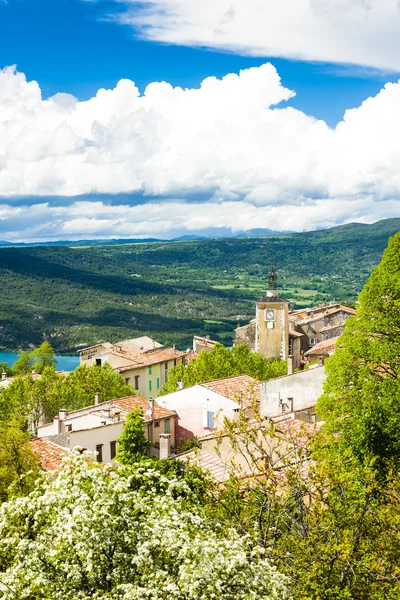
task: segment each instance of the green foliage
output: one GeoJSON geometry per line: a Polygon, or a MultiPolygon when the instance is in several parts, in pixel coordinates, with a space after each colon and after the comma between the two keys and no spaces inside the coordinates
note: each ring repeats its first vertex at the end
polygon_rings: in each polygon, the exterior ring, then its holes
{"type": "Polygon", "coordinates": [[[207,511],[217,522],[228,528],[233,526],[243,535],[249,535],[254,542],[265,548],[265,556],[289,577],[291,596],[295,600],[397,600],[400,592],[400,547],[398,543],[400,532],[400,477],[391,473],[383,483],[375,471],[363,466],[348,453],[331,455],[330,459],[317,462],[309,460],[309,452],[315,432],[312,426],[293,422],[273,424],[266,422],[256,411],[253,420],[249,422],[243,414],[233,421],[225,418],[224,455],[232,457],[232,467],[229,479],[222,487],[211,490],[205,500],[207,511]],[[232,449],[227,452],[227,439],[232,449]]]}
{"type": "Polygon", "coordinates": [[[372,462],[382,474],[393,469],[400,470],[400,414],[397,406],[400,392],[400,233],[392,238],[379,266],[372,274],[360,296],[356,316],[348,321],[345,332],[341,337],[334,354],[327,364],[327,379],[323,395],[318,402],[317,411],[326,424],[325,432],[328,437],[326,441],[329,453],[336,445],[340,453],[349,448],[361,462],[367,464],[372,462]]]}
{"type": "Polygon", "coordinates": [[[0,362],[0,375],[1,377],[4,372],[8,377],[12,375],[13,375],[13,371],[11,367],[9,366],[7,362],[0,362]]]}
{"type": "Polygon", "coordinates": [[[33,369],[38,373],[42,373],[46,367],[51,367],[55,368],[57,363],[55,356],[54,351],[49,342],[44,341],[41,345],[30,352],[26,351],[21,352],[18,358],[13,365],[12,371],[17,375],[30,373],[33,369]]]}
{"type": "Polygon", "coordinates": [[[109,364],[89,367],[81,366],[69,374],[57,374],[53,368],[48,366],[43,369],[41,378],[37,379],[29,375],[19,377],[6,388],[0,389],[0,421],[9,419],[13,413],[30,416],[34,429],[43,418],[47,422],[51,421],[61,408],[73,410],[89,406],[94,404],[94,397],[96,393],[100,394],[101,401],[107,401],[114,398],[118,398],[137,394],[130,385],[126,384],[122,376],[111,368],[109,364]]]}
{"type": "Polygon", "coordinates": [[[286,588],[286,580],[269,563],[249,538],[243,538],[233,530],[222,532],[208,516],[184,480],[161,475],[150,460],[130,468],[108,468],[86,460],[84,456],[73,452],[55,481],[47,479],[38,491],[29,497],[3,504],[0,508],[0,599],[5,600],[139,600],[146,598],[150,600],[251,600],[284,600],[289,597],[286,588]]]}
{"type": "Polygon", "coordinates": [[[111,342],[147,334],[167,345],[177,344],[182,350],[191,345],[193,335],[211,335],[213,339],[230,346],[237,320],[243,323],[254,317],[254,302],[265,295],[267,268],[273,256],[278,268],[282,295],[299,307],[312,305],[322,301],[354,301],[373,268],[378,264],[389,237],[399,230],[399,220],[391,219],[370,226],[355,224],[323,231],[262,238],[205,240],[201,241],[108,245],[85,247],[40,247],[0,249],[0,277],[2,284],[0,303],[0,345],[11,350],[42,344],[43,336],[50,340],[57,352],[69,353],[81,345],[90,345],[102,340],[111,342]]]}
{"type": "Polygon", "coordinates": [[[143,457],[148,455],[151,444],[147,439],[144,432],[144,424],[143,411],[141,408],[137,408],[128,415],[127,420],[123,428],[121,436],[118,440],[117,453],[116,458],[119,463],[127,465],[136,463],[143,457]]]}
{"type": "Polygon", "coordinates": [[[31,352],[27,351],[22,351],[19,355],[18,359],[14,363],[12,368],[13,372],[17,375],[30,373],[33,368],[33,361],[32,357],[31,352]]]}
{"type": "Polygon", "coordinates": [[[230,350],[218,343],[210,352],[201,351],[198,358],[191,360],[187,366],[180,364],[169,371],[168,380],[161,389],[159,395],[164,395],[176,391],[178,387],[178,381],[182,379],[185,388],[203,382],[231,376],[245,374],[262,381],[281,376],[287,373],[287,363],[278,359],[274,360],[268,360],[260,354],[252,352],[246,345],[239,345],[230,350]]]}
{"type": "Polygon", "coordinates": [[[23,425],[23,421],[14,419],[10,424],[0,423],[0,502],[3,502],[15,496],[20,496],[25,495],[33,490],[39,474],[38,459],[31,450],[29,442],[29,434],[22,430],[23,425]]]}

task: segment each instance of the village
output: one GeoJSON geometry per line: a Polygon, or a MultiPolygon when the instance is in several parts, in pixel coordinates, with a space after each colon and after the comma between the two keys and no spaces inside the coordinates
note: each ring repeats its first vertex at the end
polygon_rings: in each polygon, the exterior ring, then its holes
{"type": "MultiPolygon", "coordinates": [[[[219,482],[227,479],[233,464],[243,471],[247,458],[219,441],[224,434],[224,419],[234,420],[240,416],[251,423],[256,413],[267,428],[271,422],[294,428],[303,423],[318,427],[315,405],[322,393],[325,376],[324,361],[334,352],[336,343],[344,329],[346,320],[355,314],[355,310],[340,304],[326,304],[294,311],[288,301],[279,296],[277,273],[273,269],[269,272],[266,296],[256,302],[255,318],[246,325],[238,325],[235,331],[234,348],[242,344],[269,360],[285,361],[288,374],[265,381],[260,381],[246,374],[237,375],[206,381],[187,387],[179,379],[175,391],[158,397],[159,392],[168,379],[170,370],[180,364],[185,367],[202,353],[209,353],[218,344],[208,337],[194,336],[192,348],[182,352],[174,347],[168,348],[147,336],[112,343],[106,342],[79,350],[80,364],[88,367],[109,364],[138,394],[104,401],[98,393],[93,396],[93,405],[71,411],[61,408],[51,423],[40,422],[34,429],[33,449],[39,456],[42,467],[50,472],[58,469],[66,455],[77,447],[89,452],[101,463],[112,463],[116,457],[118,442],[129,414],[138,409],[142,410],[144,434],[150,445],[150,455],[162,460],[185,460],[204,468],[219,482]],[[189,444],[189,450],[179,451],[182,446],[189,444]]],[[[14,380],[3,375],[0,387],[7,387],[14,380]]],[[[260,458],[266,449],[260,448],[260,458]]]]}

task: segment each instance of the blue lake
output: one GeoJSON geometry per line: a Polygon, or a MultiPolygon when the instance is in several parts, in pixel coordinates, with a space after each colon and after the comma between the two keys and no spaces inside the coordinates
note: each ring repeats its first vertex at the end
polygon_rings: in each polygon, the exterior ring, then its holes
{"type": "MultiPolygon", "coordinates": [[[[56,356],[57,362],[56,369],[62,371],[71,371],[79,366],[79,356],[56,356]]],[[[11,366],[15,361],[18,357],[18,354],[7,352],[0,352],[0,362],[5,362],[11,366]]]]}

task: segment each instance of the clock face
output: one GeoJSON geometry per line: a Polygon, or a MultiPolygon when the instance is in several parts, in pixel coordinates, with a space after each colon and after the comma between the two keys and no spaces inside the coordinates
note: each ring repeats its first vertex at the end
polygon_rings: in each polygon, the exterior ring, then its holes
{"type": "Polygon", "coordinates": [[[274,319],[274,311],[272,310],[270,310],[266,312],[266,318],[269,319],[274,319]]]}

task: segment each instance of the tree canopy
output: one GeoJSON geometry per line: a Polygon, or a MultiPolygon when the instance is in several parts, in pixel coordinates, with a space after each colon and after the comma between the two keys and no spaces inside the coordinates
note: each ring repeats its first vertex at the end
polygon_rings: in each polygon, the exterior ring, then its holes
{"type": "Polygon", "coordinates": [[[29,415],[35,428],[41,420],[49,421],[57,414],[60,408],[71,410],[82,408],[94,404],[94,398],[96,393],[100,394],[101,401],[106,401],[112,399],[136,394],[132,387],[126,383],[121,375],[112,369],[107,362],[105,365],[88,367],[84,365],[69,374],[58,374],[51,365],[44,368],[40,379],[34,378],[30,374],[16,378],[7,388],[0,389],[0,420],[10,419],[12,414],[29,415]]]}
{"type": "Polygon", "coordinates": [[[33,370],[41,374],[45,368],[49,366],[55,368],[57,363],[55,356],[54,351],[49,342],[45,341],[40,346],[30,351],[25,351],[21,352],[18,358],[13,365],[12,370],[16,375],[29,373],[33,370]]]}
{"type": "Polygon", "coordinates": [[[345,331],[339,340],[334,354],[327,363],[327,379],[323,394],[317,405],[318,414],[326,423],[325,430],[342,450],[349,449],[362,463],[373,461],[377,469],[386,472],[390,468],[400,469],[400,413],[398,409],[400,388],[400,233],[391,239],[380,264],[371,275],[359,298],[356,316],[348,320],[345,331]]]}
{"type": "Polygon", "coordinates": [[[48,479],[36,492],[25,498],[3,504],[0,508],[0,597],[4,600],[32,600],[37,597],[43,600],[139,600],[146,598],[150,600],[250,600],[283,600],[288,597],[285,578],[264,558],[259,548],[251,542],[249,536],[242,536],[233,529],[222,532],[207,515],[188,485],[172,476],[167,477],[158,472],[152,463],[143,463],[131,468],[107,468],[88,462],[84,456],[73,452],[55,480],[48,479]]]}
{"type": "Polygon", "coordinates": [[[286,362],[278,359],[274,360],[268,360],[260,354],[252,352],[246,345],[238,345],[231,350],[217,343],[210,352],[201,351],[198,358],[192,359],[187,366],[181,364],[171,369],[168,375],[168,380],[161,389],[160,396],[176,391],[178,387],[178,381],[182,379],[185,388],[203,382],[236,375],[246,374],[259,380],[263,381],[286,374],[287,370],[286,362]]]}
{"type": "Polygon", "coordinates": [[[141,408],[135,408],[128,416],[121,435],[117,441],[118,443],[116,459],[122,464],[131,464],[140,460],[140,459],[148,454],[151,444],[147,439],[144,432],[143,411],[141,408]]]}

